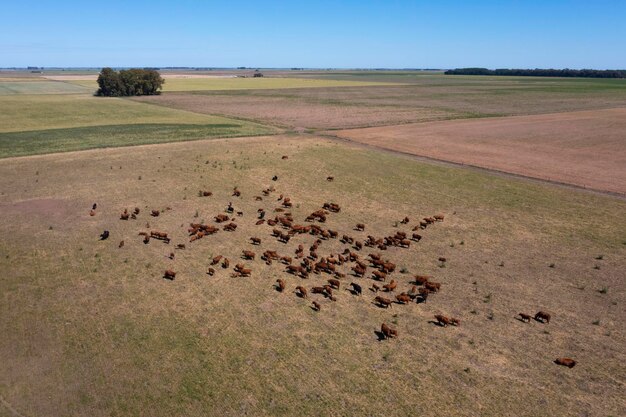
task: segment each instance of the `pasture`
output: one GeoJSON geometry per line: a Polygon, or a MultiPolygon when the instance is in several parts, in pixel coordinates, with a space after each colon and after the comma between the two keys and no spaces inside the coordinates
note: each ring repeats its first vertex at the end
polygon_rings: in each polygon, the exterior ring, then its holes
{"type": "Polygon", "coordinates": [[[625,357],[623,267],[626,256],[624,202],[614,198],[424,162],[309,136],[294,135],[177,143],[0,160],[1,204],[0,289],[5,300],[0,305],[0,355],[5,359],[0,377],[0,396],[23,415],[344,415],[349,414],[388,415],[535,416],[624,415],[626,407],[622,394],[625,357]],[[260,254],[268,248],[290,257],[299,243],[308,248],[317,237],[297,234],[288,244],[277,242],[267,224],[255,225],[258,208],[266,208],[268,219],[275,217],[279,194],[290,197],[296,224],[329,200],[342,206],[322,226],[362,240],[369,234],[381,236],[410,230],[422,217],[444,212],[445,220],[420,231],[424,238],[407,248],[357,250],[334,239],[324,240],[317,251],[323,256],[348,248],[362,256],[378,251],[398,265],[391,277],[400,285],[390,296],[409,290],[414,274],[432,275],[443,287],[425,303],[396,304],[387,309],[374,306],[371,276],[343,278],[335,301],[311,293],[306,301],[293,294],[296,285],[319,286],[327,281],[329,274],[310,274],[308,280],[288,275],[283,264],[239,259],[243,248],[260,254]],[[244,216],[234,218],[239,227],[189,243],[188,223],[216,224],[212,217],[224,212],[228,201],[244,216]],[[551,324],[523,323],[515,318],[520,311],[532,314],[542,309],[552,314],[551,324]],[[169,244],[154,239],[144,244],[139,231],[164,230],[174,240],[169,244]],[[207,276],[210,259],[218,254],[230,258],[231,266],[207,276]],[[379,342],[376,334],[383,321],[399,330],[399,337],[379,342]],[[432,323],[435,313],[460,318],[460,326],[441,327],[432,323]],[[232,277],[233,266],[240,261],[252,270],[251,277],[232,277]],[[579,361],[573,369],[555,365],[554,359],[565,355],[579,361]],[[138,220],[120,220],[121,211],[139,206],[138,220]],[[349,281],[363,284],[362,297],[344,290],[349,281]],[[272,185],[276,190],[259,202],[254,197],[272,185]],[[277,277],[287,281],[283,294],[273,288],[277,277]],[[174,281],[162,278],[165,268],[177,271],[174,281]],[[249,244],[252,235],[263,239],[259,247],[249,244]],[[111,231],[109,240],[97,240],[104,229],[111,231]],[[312,299],[322,304],[319,313],[310,308],[312,299]],[[355,223],[365,223],[365,232],[353,231],[355,223]],[[212,197],[199,197],[198,190],[211,190],[212,197]],[[95,216],[88,215],[93,202],[98,204],[95,216]],[[154,209],[163,211],[158,218],[148,215],[154,209]],[[231,196],[234,187],[241,191],[241,197],[231,196]],[[398,223],[407,215],[410,224],[398,223]]]}

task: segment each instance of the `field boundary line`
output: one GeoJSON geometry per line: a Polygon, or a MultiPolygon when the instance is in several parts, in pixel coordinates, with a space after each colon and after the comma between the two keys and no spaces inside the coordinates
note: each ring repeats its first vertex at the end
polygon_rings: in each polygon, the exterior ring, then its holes
{"type": "Polygon", "coordinates": [[[487,173],[504,177],[514,178],[528,181],[552,185],[591,193],[601,195],[613,197],[622,200],[626,201],[626,194],[583,186],[565,182],[554,180],[547,178],[534,177],[516,173],[465,163],[455,162],[443,159],[420,155],[409,152],[391,149],[380,146],[365,143],[325,132],[327,133],[318,133],[311,135],[321,137],[338,142],[348,143],[357,147],[385,152],[391,154],[403,156],[412,159],[424,162],[436,163],[445,166],[450,166],[470,169],[475,171],[487,173]]]}
{"type": "Polygon", "coordinates": [[[20,413],[14,408],[12,406],[9,402],[6,401],[2,395],[0,395],[0,403],[14,415],[18,417],[26,417],[26,416],[20,413]]]}

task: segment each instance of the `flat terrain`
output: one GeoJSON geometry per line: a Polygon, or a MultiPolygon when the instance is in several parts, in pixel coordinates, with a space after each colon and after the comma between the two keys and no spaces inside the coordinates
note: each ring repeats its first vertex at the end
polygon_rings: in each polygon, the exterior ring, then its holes
{"type": "MultiPolygon", "coordinates": [[[[302,136],[214,140],[0,160],[0,236],[0,293],[4,294],[0,309],[0,356],[4,359],[0,379],[0,396],[23,415],[149,416],[190,415],[405,415],[417,412],[424,416],[620,416],[626,412],[623,390],[626,371],[623,264],[626,260],[624,202],[613,198],[416,161],[403,157],[302,136]],[[345,277],[334,302],[314,294],[306,301],[294,295],[295,285],[320,286],[330,276],[312,274],[307,281],[284,273],[285,265],[239,260],[242,248],[260,253],[269,248],[291,257],[298,243],[308,248],[316,238],[300,234],[284,245],[271,236],[272,226],[255,225],[257,208],[264,207],[271,219],[279,194],[291,197],[296,223],[329,200],[343,207],[322,226],[360,239],[410,230],[421,217],[444,212],[446,219],[420,232],[424,238],[407,249],[391,248],[381,253],[399,266],[391,277],[400,283],[397,292],[409,290],[413,273],[429,274],[442,284],[441,292],[422,304],[395,305],[387,310],[374,306],[370,278],[345,277]],[[239,228],[190,243],[186,232],[189,222],[212,222],[229,201],[245,214],[235,220],[239,228]],[[514,318],[519,311],[533,314],[540,309],[552,313],[551,324],[523,323],[514,318]],[[174,239],[170,245],[155,240],[143,245],[139,231],[164,230],[174,239]],[[231,267],[206,276],[210,258],[218,254],[230,257],[231,267]],[[399,328],[399,338],[379,342],[376,333],[383,321],[399,328]],[[460,318],[462,326],[443,328],[432,324],[433,315],[440,313],[460,318]],[[235,262],[243,262],[254,271],[250,278],[231,278],[235,262]],[[551,363],[558,356],[571,356],[579,362],[573,370],[551,363]],[[362,283],[365,293],[358,298],[342,288],[351,281],[362,283]],[[122,209],[142,208],[137,220],[119,220],[122,209]],[[278,277],[287,280],[287,291],[279,294],[272,286],[278,277]],[[259,202],[253,198],[270,185],[277,190],[259,202]],[[178,271],[174,282],[161,278],[166,267],[178,271]],[[264,240],[259,248],[248,243],[250,235],[264,240]],[[365,233],[352,230],[357,221],[367,224],[365,233]],[[311,299],[323,304],[320,313],[310,309],[311,299]],[[147,215],[151,209],[165,210],[157,219],[147,215]],[[103,229],[111,231],[109,240],[97,240],[103,229]],[[212,197],[198,197],[198,190],[212,190],[212,197]],[[94,218],[88,214],[93,202],[99,203],[94,218]],[[242,193],[241,198],[230,196],[235,185],[242,193]],[[405,216],[411,217],[407,226],[396,223],[405,216]],[[173,249],[178,242],[187,244],[186,250],[173,249]],[[436,259],[446,256],[445,268],[436,259]]],[[[321,243],[318,254],[339,253],[350,246],[333,239],[321,243]]],[[[365,248],[360,256],[380,250],[365,248]]]]}
{"type": "MultiPolygon", "coordinates": [[[[313,88],[327,87],[362,86],[371,86],[393,84],[389,83],[374,81],[346,80],[331,80],[288,78],[271,78],[267,77],[253,78],[252,77],[240,78],[197,77],[167,77],[163,87],[163,92],[194,91],[201,91],[206,90],[210,91],[231,90],[268,89],[313,88]]],[[[87,80],[67,81],[71,84],[91,88],[95,91],[98,87],[95,80],[87,80]]]]}
{"type": "Polygon", "coordinates": [[[117,98],[105,98],[82,94],[29,94],[0,96],[0,158],[6,157],[69,151],[102,147],[122,146],[221,137],[244,136],[275,133],[277,129],[251,122],[166,108],[117,98]]]}
{"type": "Polygon", "coordinates": [[[626,195],[626,108],[574,112],[554,114],[437,122],[336,131],[330,133],[357,142],[416,155],[476,166],[626,195]]]}

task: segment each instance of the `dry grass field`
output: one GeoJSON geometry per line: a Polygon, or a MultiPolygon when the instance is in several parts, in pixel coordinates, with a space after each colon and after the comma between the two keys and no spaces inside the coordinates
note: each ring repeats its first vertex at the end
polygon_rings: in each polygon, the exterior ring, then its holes
{"type": "MultiPolygon", "coordinates": [[[[606,196],[422,162],[313,137],[275,136],[142,146],[0,160],[0,261],[1,275],[0,332],[0,394],[6,415],[11,408],[23,415],[145,416],[188,415],[292,415],[618,416],[626,414],[623,392],[626,370],[624,313],[625,293],[623,267],[626,260],[626,221],[623,201],[606,196]],[[291,197],[296,224],[329,200],[343,208],[323,225],[359,239],[410,230],[420,218],[442,212],[446,218],[420,232],[424,238],[407,249],[390,247],[387,251],[365,248],[359,255],[380,252],[399,266],[391,276],[400,284],[394,294],[408,290],[413,273],[430,274],[443,286],[424,303],[380,308],[372,304],[371,278],[345,277],[334,302],[314,294],[306,301],[292,293],[296,285],[319,286],[330,276],[311,274],[307,281],[284,273],[284,265],[239,260],[242,248],[260,253],[270,248],[290,257],[298,244],[311,245],[315,237],[301,234],[284,245],[271,236],[272,226],[255,225],[257,208],[264,207],[272,218],[279,194],[291,197]],[[213,216],[223,213],[228,201],[244,213],[234,233],[222,231],[190,244],[186,231],[190,222],[213,223],[213,216]],[[520,312],[533,314],[540,309],[552,313],[551,324],[523,323],[514,317],[520,312]],[[168,245],[155,239],[143,245],[139,232],[154,229],[166,231],[174,240],[168,245]],[[217,253],[231,258],[231,268],[206,275],[210,260],[217,253]],[[376,333],[383,321],[397,328],[400,337],[379,342],[376,333]],[[460,318],[460,327],[438,327],[431,322],[436,313],[460,318]],[[254,270],[250,278],[231,277],[233,264],[241,261],[254,270]],[[571,369],[553,364],[554,358],[568,355],[579,362],[571,369]],[[121,210],[141,207],[138,220],[119,220],[121,210]],[[343,289],[348,282],[362,283],[365,292],[360,298],[343,289]],[[277,190],[259,202],[253,198],[272,184],[277,190]],[[284,294],[272,287],[279,276],[288,282],[284,294]],[[178,272],[174,281],[161,278],[167,267],[178,272]],[[263,239],[260,248],[248,243],[251,235],[263,239]],[[366,224],[365,233],[352,230],[358,221],[366,224]],[[312,299],[321,302],[321,312],[310,309],[312,299]],[[198,197],[198,190],[212,190],[212,197],[198,197]],[[106,228],[111,236],[102,242],[97,238],[106,228]],[[158,218],[147,215],[153,209],[164,210],[158,218]],[[93,202],[99,203],[94,217],[88,215],[93,202]],[[241,197],[231,197],[233,186],[242,191],[241,197]],[[407,226],[396,223],[407,215],[411,221],[407,226]],[[173,249],[178,242],[187,244],[184,250],[173,249]]],[[[347,246],[332,238],[320,244],[319,255],[341,252],[347,246]]]]}
{"type": "Polygon", "coordinates": [[[451,121],[378,127],[329,132],[339,137],[374,146],[437,159],[502,171],[604,191],[626,195],[626,108],[611,109],[539,115],[451,121]]]}

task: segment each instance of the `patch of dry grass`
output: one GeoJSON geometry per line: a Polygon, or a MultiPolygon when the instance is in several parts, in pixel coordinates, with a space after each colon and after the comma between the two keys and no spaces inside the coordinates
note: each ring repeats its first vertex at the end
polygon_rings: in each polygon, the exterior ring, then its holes
{"type": "MultiPolygon", "coordinates": [[[[503,416],[623,415],[624,335],[624,202],[616,199],[430,164],[317,139],[296,136],[206,141],[0,160],[0,210],[5,214],[0,225],[0,293],[4,294],[0,309],[0,357],[7,359],[0,371],[0,395],[23,415],[236,415],[323,414],[503,416]],[[384,254],[411,273],[433,274],[444,286],[425,304],[380,309],[372,305],[369,291],[359,298],[339,290],[336,303],[324,299],[319,314],[292,293],[295,285],[318,286],[328,277],[314,275],[307,281],[285,275],[281,266],[246,261],[254,270],[252,278],[232,278],[221,268],[213,278],[205,274],[210,257],[220,253],[235,261],[242,248],[254,250],[275,249],[290,255],[298,242],[310,246],[312,236],[297,236],[286,246],[269,237],[271,227],[253,225],[257,207],[275,208],[277,193],[291,196],[298,221],[327,200],[341,204],[341,213],[329,216],[327,227],[359,237],[395,233],[395,222],[408,214],[414,224],[419,217],[443,211],[447,219],[423,231],[424,239],[410,249],[391,248],[384,254]],[[188,222],[210,221],[231,202],[245,213],[235,234],[223,232],[191,244],[185,241],[188,222]],[[171,246],[154,240],[145,246],[137,235],[146,223],[174,236],[171,246]],[[520,311],[532,313],[540,309],[554,313],[550,325],[523,324],[513,318],[520,311]],[[396,325],[401,337],[378,343],[375,332],[383,321],[396,325]],[[461,327],[441,328],[428,322],[439,312],[461,318],[461,327]],[[120,211],[137,206],[143,209],[137,221],[120,221],[120,211]],[[571,356],[580,362],[571,370],[550,362],[558,356],[571,356]],[[287,279],[289,289],[282,295],[271,288],[277,276],[287,279]],[[259,202],[252,197],[273,183],[278,192],[259,202]],[[172,261],[165,257],[180,241],[188,244],[172,261]],[[174,282],[159,277],[167,266],[179,272],[174,282]],[[254,234],[264,240],[261,249],[247,243],[254,234]],[[212,189],[214,197],[198,198],[200,189],[212,189]],[[96,240],[103,229],[111,231],[109,241],[96,240]],[[356,222],[365,222],[366,232],[351,231],[356,222]],[[172,208],[153,219],[148,210],[172,208]],[[99,205],[95,218],[87,215],[93,201],[99,205]],[[240,199],[230,196],[235,185],[244,193],[240,199]],[[438,256],[449,258],[445,268],[439,267],[438,256]],[[325,182],[326,175],[335,175],[335,182],[325,182]]],[[[344,249],[338,241],[323,242],[320,255],[344,249]]],[[[402,289],[408,289],[409,275],[394,273],[402,289]]]]}

